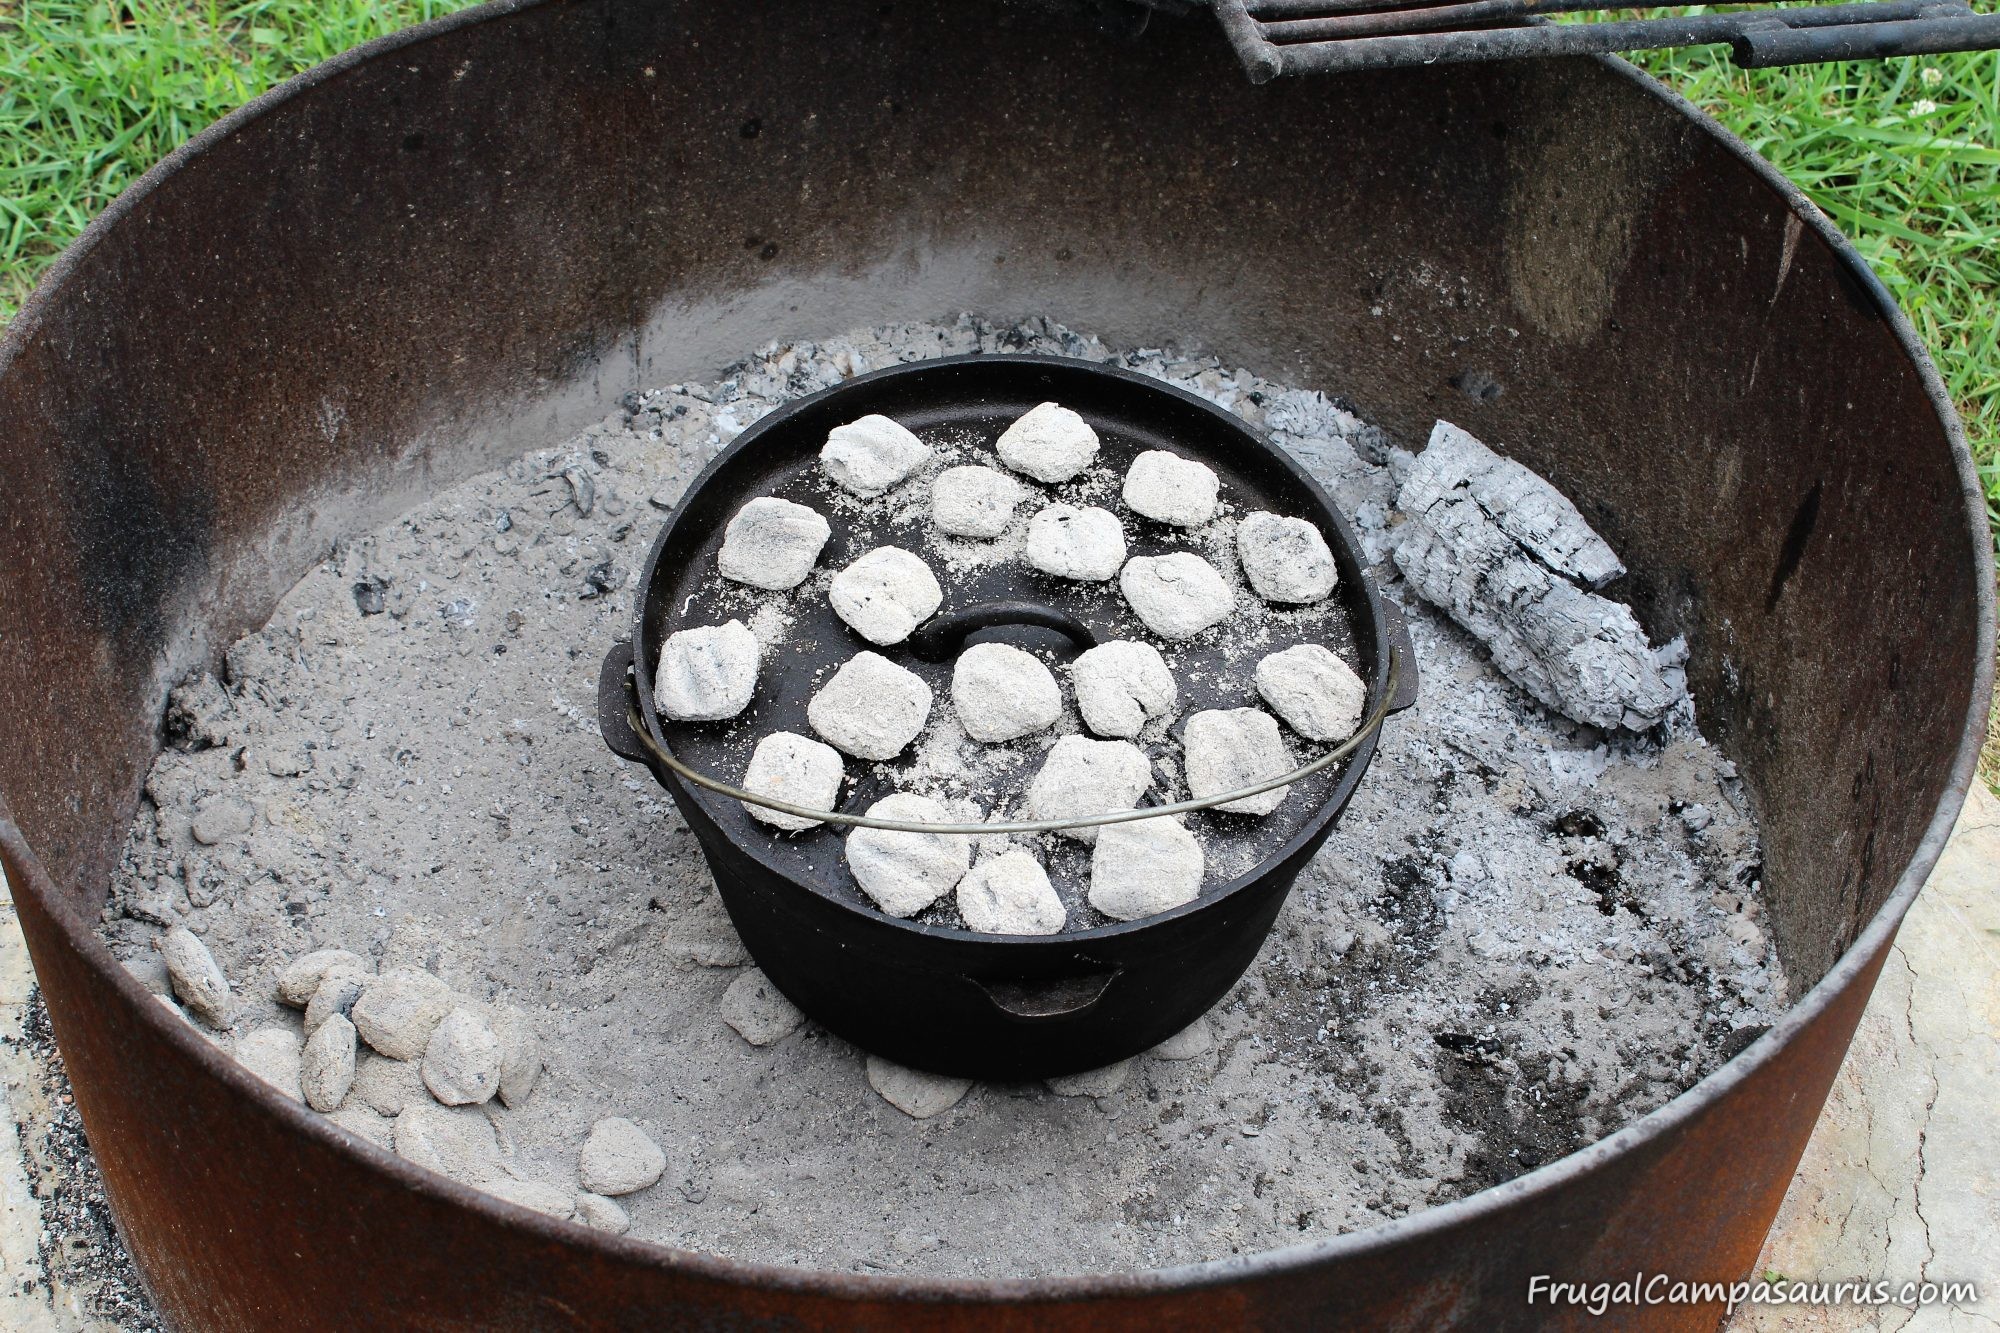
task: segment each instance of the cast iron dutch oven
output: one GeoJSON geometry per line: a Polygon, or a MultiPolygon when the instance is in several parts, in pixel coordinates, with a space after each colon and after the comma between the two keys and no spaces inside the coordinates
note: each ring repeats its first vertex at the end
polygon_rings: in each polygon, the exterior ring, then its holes
{"type": "MultiPolygon", "coordinates": [[[[656,540],[638,586],[634,637],[608,654],[600,682],[600,725],[613,752],[651,768],[697,836],[730,917],[756,964],[809,1016],[862,1048],[915,1068],[982,1078],[1035,1078],[1098,1067],[1154,1046],[1209,1009],[1250,966],[1296,875],[1328,835],[1371,760],[1380,715],[1415,702],[1415,669],[1400,615],[1375,592],[1348,526],[1300,464],[1232,414],[1196,396],[1139,374],[1075,359],[1005,355],[948,358],[874,372],[778,409],[748,428],[695,479],[656,540]],[[923,676],[940,698],[949,695],[950,660],[968,637],[1026,640],[1056,632],[1072,652],[1116,631],[1117,592],[1049,579],[1012,560],[981,567],[907,643],[881,649],[854,636],[819,595],[796,598],[783,652],[766,652],[751,711],[725,725],[664,720],[650,690],[655,649],[670,631],[732,617],[711,575],[726,523],[748,499],[776,494],[829,510],[834,531],[818,567],[839,568],[875,542],[858,537],[815,478],[818,453],[833,427],[879,412],[925,437],[991,441],[1018,415],[1047,400],[1077,410],[1101,438],[1100,460],[1120,472],[1137,452],[1160,447],[1208,463],[1240,510],[1264,509],[1309,520],[1325,535],[1338,565],[1337,614],[1322,637],[1355,662],[1370,691],[1363,731],[1335,761],[1293,783],[1283,812],[1259,823],[1215,811],[1188,815],[1249,843],[1256,857],[1248,870],[1207,884],[1195,902],[1153,917],[1048,936],[999,936],[885,915],[860,892],[842,861],[842,829],[831,824],[786,837],[751,819],[739,801],[690,778],[741,779],[743,735],[788,730],[811,736],[805,705],[829,668],[862,649],[878,651],[923,676]]],[[[1221,647],[1211,643],[1182,658],[1180,709],[1257,703],[1245,666],[1223,671],[1221,647]]],[[[850,761],[839,809],[855,817],[893,788],[876,769],[850,761]]],[[[1186,548],[1180,534],[1126,518],[1131,555],[1186,548]]],[[[1055,855],[1082,856],[1054,838],[1055,855]]]]}

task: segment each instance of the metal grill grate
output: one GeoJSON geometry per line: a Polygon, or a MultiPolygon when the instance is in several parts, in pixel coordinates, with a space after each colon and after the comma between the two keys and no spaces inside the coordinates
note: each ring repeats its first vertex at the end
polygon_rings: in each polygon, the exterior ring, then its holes
{"type": "Polygon", "coordinates": [[[1413,4],[1403,0],[1212,0],[1218,19],[1253,83],[1282,76],[1448,63],[1728,44],[1736,64],[1750,68],[2000,48],[2000,14],[1979,14],[1956,0],[1896,0],[1564,23],[1550,22],[1547,15],[1602,10],[1604,5],[1576,0],[1442,0],[1413,4]]]}

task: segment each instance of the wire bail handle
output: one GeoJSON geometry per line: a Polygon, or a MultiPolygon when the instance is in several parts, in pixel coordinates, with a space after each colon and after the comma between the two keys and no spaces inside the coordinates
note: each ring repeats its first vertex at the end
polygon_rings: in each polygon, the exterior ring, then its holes
{"type": "Polygon", "coordinates": [[[895,820],[806,807],[736,787],[689,767],[647,731],[638,703],[636,669],[631,666],[630,645],[620,645],[607,657],[600,685],[600,720],[612,749],[622,757],[658,763],[694,785],[746,804],[824,824],[902,832],[965,835],[1044,833],[1153,819],[1210,809],[1296,783],[1343,761],[1380,729],[1389,712],[1410,702],[1401,688],[1407,647],[1391,638],[1386,680],[1374,707],[1351,736],[1326,753],[1286,774],[1220,794],[1163,805],[1070,818],[982,823],[938,823],[895,820]],[[614,688],[622,693],[623,717],[618,717],[610,708],[614,688]],[[619,723],[628,735],[612,735],[612,728],[619,723]]]}

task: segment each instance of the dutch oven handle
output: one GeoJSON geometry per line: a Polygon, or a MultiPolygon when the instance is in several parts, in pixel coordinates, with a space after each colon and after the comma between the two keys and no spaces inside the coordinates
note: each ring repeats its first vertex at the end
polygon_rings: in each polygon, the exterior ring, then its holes
{"type": "Polygon", "coordinates": [[[600,669],[597,694],[597,706],[599,727],[607,747],[620,758],[645,764],[650,759],[629,721],[634,692],[628,678],[634,662],[633,648],[629,642],[619,642],[610,649],[600,669]]]}
{"type": "Polygon", "coordinates": [[[1413,642],[1404,613],[1399,605],[1388,597],[1378,597],[1384,620],[1384,628],[1391,647],[1399,660],[1397,687],[1386,708],[1387,713],[1396,713],[1412,707],[1418,701],[1419,685],[1417,660],[1413,642]]]}
{"type": "Polygon", "coordinates": [[[1011,1018],[1029,1022],[1076,1018],[1092,1008],[1104,997],[1123,969],[1114,967],[1106,970],[1052,981],[1032,982],[984,981],[968,976],[967,980],[979,988],[995,1006],[1011,1018]]]}
{"type": "Polygon", "coordinates": [[[1076,617],[1051,605],[1024,601],[998,601],[977,604],[934,617],[914,632],[907,641],[913,655],[926,662],[942,662],[955,656],[966,638],[977,631],[1008,625],[1036,626],[1065,634],[1081,651],[1097,646],[1097,639],[1089,627],[1076,617]]]}

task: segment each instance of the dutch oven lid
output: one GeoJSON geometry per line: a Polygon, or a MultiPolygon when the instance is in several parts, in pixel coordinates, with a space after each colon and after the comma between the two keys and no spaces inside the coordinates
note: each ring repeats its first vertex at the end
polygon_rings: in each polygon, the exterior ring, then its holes
{"type": "MultiPolygon", "coordinates": [[[[846,869],[841,826],[785,834],[751,818],[738,801],[688,782],[659,762],[658,749],[726,785],[740,782],[758,740],[780,730],[813,737],[806,704],[834,670],[859,651],[875,651],[922,677],[934,693],[931,725],[896,759],[878,763],[848,757],[838,810],[857,816],[896,789],[972,798],[988,820],[1019,817],[1020,796],[1058,734],[1078,727],[1064,664],[1088,643],[1131,638],[1160,647],[1179,685],[1177,713],[1167,738],[1137,741],[1155,765],[1151,806],[1186,799],[1179,736],[1188,715],[1207,708],[1262,707],[1251,676],[1263,655],[1303,642],[1325,643],[1369,681],[1368,719],[1413,695],[1413,677],[1392,690],[1386,621],[1350,529],[1303,467],[1232,414],[1195,395],[1129,371],[1071,358],[979,355],[935,360],[867,374],[777,409],[747,429],[694,480],[657,540],[638,584],[633,680],[655,774],[706,813],[731,840],[778,874],[858,911],[919,930],[963,934],[950,893],[908,922],[880,914],[846,869]],[[1307,607],[1270,606],[1242,586],[1231,619],[1180,644],[1153,636],[1125,602],[1116,582],[1079,582],[1041,574],[1020,559],[1021,534],[1034,510],[1049,502],[1102,506],[1120,515],[1130,558],[1193,549],[1238,584],[1232,520],[1260,510],[1306,519],[1324,534],[1340,572],[1333,595],[1307,607]],[[1034,483],[1005,534],[991,542],[945,536],[929,522],[929,479],[947,466],[997,463],[992,444],[1019,415],[1048,400],[1077,411],[1099,435],[1100,454],[1085,474],[1056,487],[1034,483]],[[925,742],[950,701],[956,642],[996,637],[1039,651],[1064,685],[1066,719],[1041,734],[990,747],[958,737],[997,772],[969,785],[947,745],[925,742]],[[683,723],[659,715],[649,689],[659,646],[669,632],[735,620],[754,626],[764,647],[755,697],[741,715],[722,723],[683,723]],[[864,641],[833,612],[826,593],[831,576],[871,549],[894,545],[923,556],[944,588],[944,604],[908,641],[885,647],[864,641]],[[744,503],[763,495],[792,500],[825,515],[833,531],[810,577],[789,592],[768,592],[718,578],[715,563],[726,525],[744,503]],[[905,425],[935,450],[929,465],[885,495],[861,501],[827,478],[817,459],[831,429],[874,413],[905,425]],[[1128,463],[1151,448],[1202,460],[1221,478],[1222,517],[1204,529],[1177,529],[1134,515],[1118,498],[1128,463]]],[[[1292,784],[1282,805],[1262,818],[1207,810],[1183,816],[1203,844],[1209,867],[1195,909],[1251,882],[1325,828],[1349,796],[1374,748],[1372,729],[1332,763],[1292,784]]],[[[1089,846],[1052,834],[1039,842],[1051,878],[1071,915],[1065,941],[1145,924],[1113,922],[1088,906],[1089,846]]],[[[1309,743],[1287,730],[1285,741],[1302,766],[1337,748],[1309,743]]]]}

